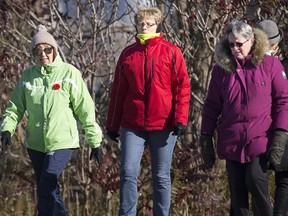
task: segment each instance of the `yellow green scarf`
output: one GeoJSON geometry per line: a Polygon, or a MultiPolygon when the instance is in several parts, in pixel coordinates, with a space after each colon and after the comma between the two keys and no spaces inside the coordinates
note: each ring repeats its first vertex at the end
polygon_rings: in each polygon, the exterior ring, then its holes
{"type": "Polygon", "coordinates": [[[153,34],[137,34],[137,38],[139,38],[141,44],[145,44],[146,40],[157,37],[161,36],[160,35],[160,33],[155,33],[153,34]]]}

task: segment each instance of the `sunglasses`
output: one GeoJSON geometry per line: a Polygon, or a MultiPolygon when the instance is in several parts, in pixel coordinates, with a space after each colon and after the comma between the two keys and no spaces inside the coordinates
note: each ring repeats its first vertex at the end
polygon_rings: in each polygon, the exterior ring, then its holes
{"type": "Polygon", "coordinates": [[[35,48],[34,53],[36,56],[40,56],[43,52],[43,50],[45,54],[51,54],[53,50],[53,48],[52,47],[48,47],[43,49],[37,48],[36,49],[35,48]]]}
{"type": "Polygon", "coordinates": [[[240,48],[248,41],[250,40],[248,38],[246,41],[242,43],[238,42],[234,42],[236,43],[229,42],[229,47],[232,48],[236,46],[236,47],[240,48]]]}

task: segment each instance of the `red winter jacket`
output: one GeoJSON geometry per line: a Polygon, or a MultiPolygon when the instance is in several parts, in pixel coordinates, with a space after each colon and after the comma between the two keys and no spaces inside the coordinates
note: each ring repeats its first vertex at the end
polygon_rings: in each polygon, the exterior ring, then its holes
{"type": "Polygon", "coordinates": [[[177,121],[187,126],[190,95],[190,83],[184,59],[180,49],[176,46],[163,39],[162,32],[159,37],[150,39],[144,46],[136,36],[136,42],[124,49],[119,58],[116,68],[114,80],[112,88],[106,126],[107,130],[119,131],[119,127],[146,131],[172,129],[177,121]]]}

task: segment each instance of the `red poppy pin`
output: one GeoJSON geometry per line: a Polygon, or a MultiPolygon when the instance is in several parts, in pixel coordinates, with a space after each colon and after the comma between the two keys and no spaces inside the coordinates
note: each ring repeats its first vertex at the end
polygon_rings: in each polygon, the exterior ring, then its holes
{"type": "Polygon", "coordinates": [[[53,89],[55,90],[59,90],[61,86],[59,86],[61,85],[57,83],[53,85],[53,89]]]}

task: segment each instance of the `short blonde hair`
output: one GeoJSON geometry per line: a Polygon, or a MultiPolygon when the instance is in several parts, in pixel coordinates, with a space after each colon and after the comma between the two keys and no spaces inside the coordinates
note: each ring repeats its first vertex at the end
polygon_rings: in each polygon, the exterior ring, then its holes
{"type": "Polygon", "coordinates": [[[161,11],[161,10],[156,7],[140,7],[138,11],[135,16],[135,20],[136,24],[140,23],[138,22],[144,19],[144,17],[154,17],[155,21],[157,25],[161,23],[163,19],[163,15],[161,11]]]}

